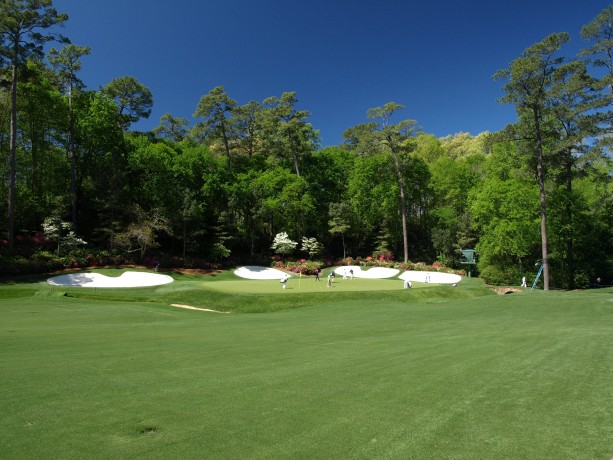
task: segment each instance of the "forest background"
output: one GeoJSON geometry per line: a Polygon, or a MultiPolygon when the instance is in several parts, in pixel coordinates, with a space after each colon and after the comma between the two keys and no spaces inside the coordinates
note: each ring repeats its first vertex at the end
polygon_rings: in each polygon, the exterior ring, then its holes
{"type": "Polygon", "coordinates": [[[586,46],[577,56],[564,56],[568,33],[551,34],[527,49],[494,77],[502,82],[505,102],[515,106],[518,120],[498,133],[460,134],[439,138],[421,131],[416,121],[403,118],[403,106],[390,101],[367,112],[364,123],[346,129],[343,144],[321,148],[317,129],[309,121],[310,113],[300,106],[295,91],[240,105],[219,85],[195,101],[194,122],[166,113],[151,132],[137,132],[131,126],[152,113],[153,93],[133,76],[119,76],[98,90],[86,90],[79,76],[82,59],[92,52],[89,47],[70,44],[58,27],[69,18],[53,9],[52,0],[0,1],[0,169],[3,219],[0,230],[6,237],[0,250],[0,274],[10,274],[98,264],[133,262],[156,266],[206,267],[224,263],[292,264],[307,273],[317,266],[341,263],[394,264],[416,269],[422,264],[463,269],[462,249],[477,250],[479,275],[489,282],[514,284],[545,266],[544,287],[577,288],[611,280],[610,263],[613,253],[613,197],[610,146],[613,75],[613,7],[607,7],[579,32],[586,46]]]}

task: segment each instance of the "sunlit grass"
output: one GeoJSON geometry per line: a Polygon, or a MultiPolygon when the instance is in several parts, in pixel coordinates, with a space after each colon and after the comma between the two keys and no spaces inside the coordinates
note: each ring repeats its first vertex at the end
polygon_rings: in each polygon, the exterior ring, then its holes
{"type": "Polygon", "coordinates": [[[613,291],[604,289],[586,292],[528,292],[503,296],[492,295],[475,279],[454,287],[423,286],[417,289],[385,289],[385,282],[371,284],[383,288],[371,291],[340,291],[358,280],[347,280],[328,290],[283,291],[276,281],[259,293],[250,292],[252,281],[234,280],[229,273],[205,279],[192,275],[177,275],[173,284],[147,289],[52,289],[43,281],[0,286],[0,441],[0,458],[419,458],[608,458],[612,457],[613,396],[613,291]],[[225,315],[180,309],[169,306],[173,302],[222,306],[233,314],[225,315]]]}

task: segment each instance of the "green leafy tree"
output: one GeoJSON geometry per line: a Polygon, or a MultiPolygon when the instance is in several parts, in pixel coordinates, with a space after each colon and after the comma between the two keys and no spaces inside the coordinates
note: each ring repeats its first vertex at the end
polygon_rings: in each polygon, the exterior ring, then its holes
{"type": "Polygon", "coordinates": [[[142,118],[148,118],[151,113],[153,102],[153,96],[150,90],[131,76],[125,76],[114,79],[103,88],[102,92],[116,104],[122,129],[125,133],[132,123],[136,122],[142,118]]]}
{"type": "Polygon", "coordinates": [[[607,264],[613,252],[613,178],[611,174],[613,170],[613,159],[609,157],[600,157],[590,160],[589,174],[581,175],[574,179],[573,194],[566,199],[572,200],[575,211],[573,218],[573,227],[577,257],[575,261],[577,269],[591,274],[592,281],[598,276],[603,277],[603,273],[610,273],[607,264]]]}
{"type": "Polygon", "coordinates": [[[531,181],[513,178],[503,179],[492,176],[482,182],[471,193],[470,207],[474,226],[479,230],[480,238],[476,248],[479,252],[479,267],[482,272],[490,267],[494,267],[505,273],[504,281],[508,283],[516,283],[520,274],[533,267],[533,258],[538,250],[539,236],[538,190],[531,181]]]}
{"type": "Polygon", "coordinates": [[[231,255],[231,250],[227,246],[229,241],[232,239],[229,235],[221,226],[218,226],[213,229],[214,231],[214,239],[210,249],[210,253],[212,258],[217,261],[221,261],[222,259],[227,258],[231,255]]]}
{"type": "Polygon", "coordinates": [[[257,174],[252,186],[257,197],[259,205],[257,207],[257,219],[262,227],[272,236],[281,228],[286,229],[293,234],[303,235],[308,233],[309,224],[313,219],[313,215],[317,208],[315,202],[308,189],[308,184],[305,179],[294,174],[285,168],[276,167],[257,174]]]}
{"type": "Polygon", "coordinates": [[[351,228],[351,207],[348,203],[343,202],[339,203],[330,203],[329,210],[329,232],[333,235],[340,235],[343,249],[343,259],[346,258],[346,252],[345,235],[351,228]]]}
{"type": "Polygon", "coordinates": [[[613,5],[609,5],[599,13],[596,18],[586,25],[581,30],[581,38],[590,42],[590,46],[580,51],[580,56],[589,58],[593,65],[599,68],[605,69],[606,74],[603,81],[610,89],[613,93],[613,5]]]}
{"type": "Polygon", "coordinates": [[[156,136],[168,139],[175,142],[180,142],[186,137],[189,131],[189,121],[185,118],[177,118],[166,112],[160,119],[160,124],[155,128],[152,131],[156,136]]]}
{"type": "Polygon", "coordinates": [[[246,104],[235,108],[233,112],[232,123],[231,127],[235,140],[237,150],[246,156],[250,160],[262,147],[262,130],[264,113],[261,104],[255,101],[251,101],[246,104]]]}
{"type": "Polygon", "coordinates": [[[164,193],[168,195],[167,206],[173,228],[173,233],[181,238],[183,258],[185,259],[188,253],[197,254],[204,250],[207,245],[206,237],[210,229],[217,226],[219,209],[224,207],[225,202],[222,182],[226,182],[219,173],[220,165],[217,157],[213,155],[206,146],[188,145],[182,145],[180,153],[172,156],[171,172],[173,176],[169,181],[169,186],[165,187],[164,193]]]}
{"type": "Polygon", "coordinates": [[[125,160],[125,168],[124,180],[126,191],[124,195],[129,203],[137,203],[146,209],[157,208],[167,210],[173,209],[178,205],[177,189],[181,189],[181,183],[176,180],[173,173],[174,157],[179,154],[167,143],[159,142],[141,134],[129,134],[126,139],[128,143],[130,153],[125,160]]]}
{"type": "Polygon", "coordinates": [[[84,92],[77,97],[76,105],[79,115],[76,120],[80,153],[77,159],[77,191],[79,203],[79,232],[85,235],[89,235],[89,239],[100,244],[112,246],[112,235],[120,231],[126,222],[125,216],[127,199],[125,195],[124,185],[126,181],[127,161],[123,154],[125,147],[119,116],[115,103],[102,93],[84,92]]]}
{"type": "Polygon", "coordinates": [[[373,241],[383,228],[389,234],[389,228],[393,228],[393,224],[398,214],[399,205],[397,181],[395,179],[393,168],[386,154],[377,154],[368,156],[360,155],[355,161],[348,181],[347,192],[351,206],[351,210],[357,224],[352,229],[351,234],[356,243],[356,251],[366,253],[373,250],[373,241]]]}
{"type": "Polygon", "coordinates": [[[289,160],[293,166],[297,176],[301,176],[301,164],[304,157],[312,153],[319,141],[319,134],[307,120],[310,115],[308,111],[295,109],[298,102],[295,92],[284,92],[280,98],[270,97],[264,100],[265,115],[263,119],[264,139],[265,146],[272,156],[282,160],[289,160]]]}
{"type": "MultiPolygon", "coordinates": [[[[432,194],[429,211],[431,240],[439,260],[449,264],[458,263],[461,254],[460,249],[474,247],[476,236],[471,226],[468,198],[470,192],[485,174],[483,166],[487,158],[484,152],[484,140],[488,133],[483,133],[475,137],[465,132],[458,135],[444,137],[440,143],[440,152],[436,155],[424,155],[422,151],[423,147],[418,145],[415,156],[427,160],[431,177],[427,186],[432,194]]],[[[429,150],[436,151],[434,145],[429,145],[429,150]]]]}
{"type": "Polygon", "coordinates": [[[458,251],[462,245],[460,244],[461,236],[467,232],[467,218],[468,208],[467,204],[468,194],[475,184],[476,179],[471,170],[467,161],[463,159],[454,160],[449,157],[441,157],[430,166],[432,177],[430,182],[434,197],[431,215],[433,221],[432,238],[433,245],[437,252],[448,260],[452,260],[459,255],[458,251]]]}
{"type": "Polygon", "coordinates": [[[232,147],[232,134],[230,117],[237,104],[224,90],[223,86],[218,86],[202,97],[201,98],[194,113],[194,117],[202,119],[195,124],[193,131],[194,136],[202,141],[206,141],[208,145],[214,148],[215,142],[221,142],[227,161],[230,162],[232,147]]]}
{"type": "Polygon", "coordinates": [[[193,248],[196,244],[197,238],[204,234],[204,230],[198,228],[197,223],[203,220],[202,204],[198,201],[196,193],[189,189],[183,189],[183,199],[179,211],[179,221],[181,233],[182,245],[182,257],[185,262],[188,244],[193,248]]]}
{"type": "Polygon", "coordinates": [[[603,154],[592,139],[604,138],[611,125],[612,113],[604,110],[609,104],[609,96],[602,92],[598,81],[589,75],[585,62],[576,60],[561,65],[555,70],[550,91],[549,111],[551,115],[548,121],[549,128],[553,135],[549,145],[552,152],[553,162],[550,168],[559,188],[554,206],[563,203],[563,212],[558,214],[563,219],[557,219],[556,233],[565,235],[563,247],[557,245],[553,246],[554,251],[564,255],[563,262],[566,279],[563,286],[574,289],[575,269],[575,241],[577,236],[574,217],[581,218],[581,201],[573,192],[573,184],[578,177],[588,174],[593,169],[591,165],[603,154]]]}
{"type": "Polygon", "coordinates": [[[414,150],[414,156],[421,159],[427,163],[431,164],[441,157],[448,155],[447,151],[441,146],[441,141],[432,134],[418,133],[414,140],[415,149],[414,150]]]}
{"type": "Polygon", "coordinates": [[[326,147],[304,158],[302,175],[308,184],[308,191],[316,204],[316,209],[308,227],[308,234],[319,234],[319,239],[325,247],[334,236],[329,233],[329,220],[328,209],[331,203],[348,202],[350,198],[348,194],[347,188],[354,162],[357,156],[354,152],[338,147],[326,147]]]}
{"type": "Polygon", "coordinates": [[[268,243],[269,237],[264,232],[264,227],[259,219],[260,214],[259,210],[262,205],[261,194],[257,183],[259,172],[254,170],[250,170],[246,172],[237,174],[234,180],[225,184],[225,187],[229,202],[229,207],[233,216],[235,233],[240,241],[244,243],[243,250],[251,256],[255,255],[258,242],[264,240],[268,243]]]}
{"type": "Polygon", "coordinates": [[[412,120],[404,120],[394,124],[390,123],[392,116],[404,106],[391,102],[381,107],[372,108],[368,112],[368,118],[378,120],[377,122],[365,124],[347,130],[344,134],[347,143],[355,150],[366,154],[383,153],[388,154],[393,164],[400,200],[400,212],[402,227],[404,261],[408,263],[409,257],[408,214],[409,208],[406,178],[410,162],[409,154],[414,148],[414,144],[411,142],[417,131],[416,121],[412,120]]]}
{"type": "Polygon", "coordinates": [[[68,130],[66,142],[68,156],[70,163],[70,181],[72,220],[73,227],[77,228],[77,195],[76,172],[76,161],[77,151],[75,141],[76,137],[75,112],[73,101],[74,92],[79,90],[84,86],[77,75],[81,68],[81,63],[80,59],[84,56],[89,55],[91,50],[89,46],[82,47],[72,44],[68,44],[60,50],[53,48],[48,52],[48,59],[56,71],[64,88],[68,104],[68,130]]]}
{"type": "Polygon", "coordinates": [[[52,0],[5,0],[0,3],[0,60],[8,63],[10,67],[11,97],[10,124],[9,157],[9,185],[8,208],[7,237],[9,248],[13,248],[14,242],[15,202],[16,198],[16,162],[17,140],[17,95],[19,79],[18,69],[29,57],[42,57],[44,44],[50,41],[64,39],[60,35],[48,32],[46,30],[66,21],[69,16],[57,12],[52,6],[52,0]]]}
{"type": "Polygon", "coordinates": [[[21,228],[39,228],[43,218],[51,211],[60,210],[65,203],[67,197],[65,182],[67,161],[58,145],[58,140],[62,138],[65,131],[65,107],[60,93],[56,88],[54,74],[40,61],[28,61],[22,70],[28,77],[22,79],[18,93],[20,102],[18,135],[21,146],[17,153],[18,176],[17,201],[20,211],[16,217],[16,221],[21,228]]]}
{"type": "Polygon", "coordinates": [[[541,219],[541,240],[544,290],[549,290],[550,274],[549,253],[547,231],[547,204],[545,162],[545,149],[546,135],[545,130],[548,103],[550,102],[550,90],[555,69],[563,62],[563,58],[556,56],[557,52],[569,39],[568,33],[557,33],[549,36],[540,42],[526,49],[521,57],[514,60],[508,69],[498,71],[493,78],[507,80],[503,88],[506,94],[500,101],[515,105],[519,118],[518,122],[512,128],[519,138],[527,140],[527,145],[536,163],[536,173],[540,191],[541,219]]]}

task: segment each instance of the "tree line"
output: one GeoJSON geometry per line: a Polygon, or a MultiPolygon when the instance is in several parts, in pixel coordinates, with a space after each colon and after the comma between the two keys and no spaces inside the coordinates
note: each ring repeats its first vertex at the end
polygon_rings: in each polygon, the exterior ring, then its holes
{"type": "MultiPolygon", "coordinates": [[[[315,240],[321,256],[332,260],[370,256],[383,260],[422,261],[462,268],[462,249],[477,249],[479,273],[491,282],[515,284],[542,265],[544,287],[579,288],[604,275],[613,250],[613,201],[610,144],[613,79],[613,7],[609,6],[579,32],[587,45],[576,57],[562,55],[569,34],[552,34],[529,48],[496,75],[505,93],[500,102],[515,105],[518,119],[499,133],[457,134],[439,138],[421,131],[415,120],[401,118],[404,107],[392,101],[368,111],[362,124],[346,129],[342,145],[320,148],[318,130],[309,123],[310,112],[301,108],[295,91],[240,105],[220,85],[196,100],[193,121],[166,113],[150,133],[132,130],[133,123],[150,115],[154,100],[150,90],[131,76],[120,76],[98,90],[88,90],[79,77],[82,61],[92,51],[86,46],[77,46],[54,30],[69,17],[54,10],[51,0],[12,0],[0,2],[0,135],[2,203],[2,233],[7,235],[0,252],[5,261],[41,232],[56,240],[87,242],[88,247],[130,253],[141,263],[149,254],[170,254],[182,260],[269,260],[276,234],[285,233],[293,240],[315,240]]],[[[316,256],[296,249],[293,256],[307,258],[316,256]]]]}

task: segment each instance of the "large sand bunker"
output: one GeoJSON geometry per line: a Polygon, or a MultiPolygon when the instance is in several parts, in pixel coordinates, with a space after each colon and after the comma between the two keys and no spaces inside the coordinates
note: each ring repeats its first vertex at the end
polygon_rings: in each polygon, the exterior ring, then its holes
{"type": "Polygon", "coordinates": [[[267,280],[276,280],[281,279],[289,275],[282,271],[277,269],[264,267],[260,266],[245,266],[237,269],[234,272],[237,276],[248,279],[267,280]]]}
{"type": "Polygon", "coordinates": [[[413,282],[417,282],[437,284],[458,284],[462,279],[460,275],[439,272],[417,271],[406,271],[397,278],[413,282]]]}
{"type": "Polygon", "coordinates": [[[380,279],[391,278],[397,275],[401,270],[391,268],[383,267],[374,267],[366,270],[362,270],[360,266],[343,266],[337,267],[334,271],[336,275],[351,277],[350,270],[353,270],[353,276],[356,278],[361,278],[380,279]]]}
{"type": "Polygon", "coordinates": [[[48,279],[47,282],[52,285],[57,286],[86,287],[103,288],[138,287],[147,287],[167,284],[173,282],[173,278],[167,275],[146,272],[126,271],[121,276],[113,277],[108,276],[98,273],[75,273],[57,276],[48,279]]]}

